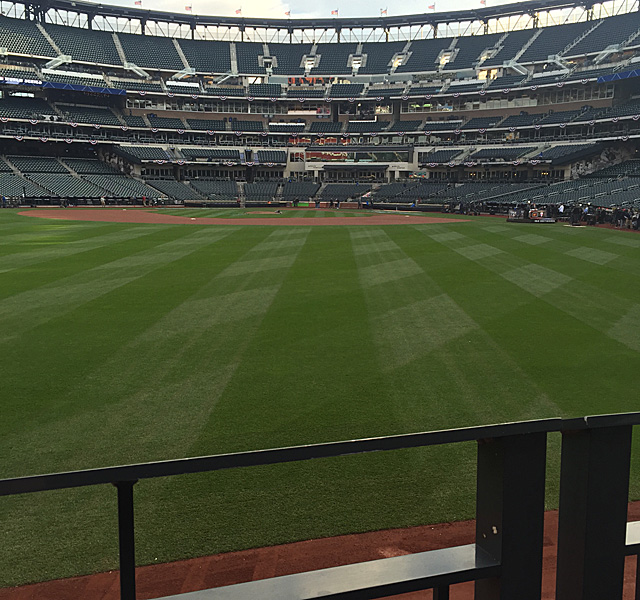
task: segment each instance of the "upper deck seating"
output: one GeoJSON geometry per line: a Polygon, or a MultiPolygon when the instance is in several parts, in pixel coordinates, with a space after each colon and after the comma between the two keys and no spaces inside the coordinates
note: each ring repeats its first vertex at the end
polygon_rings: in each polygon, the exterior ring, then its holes
{"type": "Polygon", "coordinates": [[[81,61],[109,65],[123,65],[118,54],[112,34],[102,31],[85,29],[60,25],[46,24],[45,29],[63,53],[71,56],[74,61],[81,61]]]}
{"type": "Polygon", "coordinates": [[[265,67],[259,64],[259,57],[264,55],[263,44],[254,42],[240,42],[235,44],[238,70],[239,74],[265,74],[266,72],[265,67]]]}
{"type": "Polygon", "coordinates": [[[56,57],[57,53],[40,31],[34,22],[21,19],[17,19],[0,16],[0,47],[6,47],[9,52],[18,54],[48,57],[56,57]]]}
{"type": "Polygon", "coordinates": [[[298,76],[304,74],[304,67],[302,61],[304,56],[310,54],[311,48],[311,44],[285,44],[269,43],[269,49],[271,56],[277,58],[277,65],[272,68],[275,75],[289,75],[298,76]]]}
{"type": "MultiPolygon", "coordinates": [[[[640,13],[636,11],[627,14],[603,19],[596,29],[591,32],[583,39],[566,52],[566,56],[579,56],[587,54],[594,54],[600,52],[610,45],[621,44],[640,28],[640,13]]],[[[636,39],[634,43],[636,45],[640,44],[640,40],[636,39]]]]}
{"type": "Polygon", "coordinates": [[[140,67],[173,71],[179,71],[184,69],[184,64],[176,49],[172,39],[167,37],[147,35],[141,35],[122,33],[118,33],[118,37],[121,43],[125,55],[129,62],[133,63],[140,67]]]}
{"type": "Polygon", "coordinates": [[[478,61],[483,51],[492,48],[504,34],[489,34],[487,35],[465,36],[460,36],[457,41],[456,46],[457,52],[453,60],[448,63],[444,66],[444,70],[448,71],[452,70],[469,69],[473,68],[478,61]]]}
{"type": "Polygon", "coordinates": [[[231,60],[229,43],[221,41],[208,41],[184,39],[180,39],[179,44],[190,66],[198,72],[207,73],[216,73],[223,74],[231,71],[231,60]]]}
{"type": "Polygon", "coordinates": [[[439,38],[434,39],[428,39],[412,41],[409,50],[411,54],[406,62],[399,66],[395,71],[401,73],[437,71],[437,66],[436,61],[441,51],[447,48],[451,44],[451,39],[439,38]]]}
{"type": "Polygon", "coordinates": [[[501,66],[506,62],[514,58],[517,54],[528,42],[537,30],[526,29],[524,30],[516,30],[508,33],[506,37],[502,42],[498,52],[492,57],[487,59],[482,66],[501,66]]]}
{"type": "Polygon", "coordinates": [[[563,51],[565,47],[593,26],[593,22],[582,22],[542,28],[540,34],[524,53],[518,60],[519,63],[524,63],[542,61],[546,61],[548,56],[558,54],[563,51]]]}
{"type": "Polygon", "coordinates": [[[362,54],[366,55],[366,62],[358,71],[359,74],[377,74],[388,73],[391,68],[391,62],[395,54],[402,52],[406,42],[379,42],[377,43],[364,43],[362,49],[362,54]]]}
{"type": "Polygon", "coordinates": [[[351,68],[347,64],[349,56],[356,53],[357,44],[353,43],[322,43],[317,45],[316,53],[320,56],[319,65],[311,70],[311,74],[316,75],[347,74],[351,73],[351,68]]]}

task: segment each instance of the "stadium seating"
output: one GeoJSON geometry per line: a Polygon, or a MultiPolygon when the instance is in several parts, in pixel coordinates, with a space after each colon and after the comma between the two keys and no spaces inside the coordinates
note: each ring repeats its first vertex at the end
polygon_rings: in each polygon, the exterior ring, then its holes
{"type": "Polygon", "coordinates": [[[463,153],[463,149],[448,149],[446,150],[437,150],[431,153],[424,153],[420,161],[426,163],[434,163],[443,164],[449,162],[457,156],[463,153]]]}
{"type": "Polygon", "coordinates": [[[390,132],[410,132],[417,131],[420,127],[423,121],[417,120],[403,120],[399,121],[395,121],[392,125],[388,130],[390,132]]]}
{"type": "Polygon", "coordinates": [[[257,158],[260,163],[287,163],[287,157],[286,152],[282,151],[274,150],[259,150],[257,153],[257,158]]]}
{"type": "Polygon", "coordinates": [[[636,159],[612,165],[596,171],[586,176],[588,177],[595,178],[607,178],[625,176],[636,177],[640,177],[640,160],[636,159]]]}
{"type": "Polygon", "coordinates": [[[467,130],[478,129],[485,129],[493,127],[501,121],[503,117],[501,116],[494,116],[492,117],[475,117],[469,120],[469,121],[462,125],[461,129],[467,130]]]}
{"type": "Polygon", "coordinates": [[[355,54],[357,49],[357,44],[351,43],[338,44],[332,43],[323,43],[317,45],[316,53],[320,56],[319,64],[311,70],[311,74],[316,75],[330,75],[347,74],[351,73],[351,68],[347,64],[349,56],[355,54]]]}
{"type": "Polygon", "coordinates": [[[99,198],[105,195],[105,190],[90,182],[69,174],[49,173],[30,173],[27,177],[49,192],[53,195],[65,198],[99,198]]]}
{"type": "Polygon", "coordinates": [[[33,21],[29,21],[22,19],[17,19],[0,16],[0,47],[5,47],[11,52],[22,55],[29,55],[47,57],[53,57],[57,56],[57,52],[53,49],[48,41],[42,34],[33,21]]]}
{"type": "Polygon", "coordinates": [[[465,36],[461,36],[457,41],[455,49],[456,53],[454,59],[445,65],[444,69],[448,71],[450,70],[469,69],[475,66],[479,59],[482,52],[493,47],[499,40],[503,34],[487,34],[489,35],[465,36]]]}
{"type": "Polygon", "coordinates": [[[515,127],[520,127],[531,126],[542,116],[538,115],[532,115],[525,113],[523,113],[519,115],[511,115],[507,117],[504,121],[500,122],[498,126],[500,129],[504,128],[515,127]]]}
{"type": "Polygon", "coordinates": [[[266,73],[265,67],[259,64],[258,57],[264,55],[263,44],[252,42],[244,42],[242,43],[236,44],[236,51],[238,70],[239,74],[262,74],[266,73]]]}
{"type": "Polygon", "coordinates": [[[595,23],[597,27],[583,39],[566,52],[566,56],[579,56],[587,54],[594,54],[600,52],[610,45],[615,44],[620,44],[625,41],[640,28],[640,14],[637,12],[601,20],[595,23]]]}
{"type": "Polygon", "coordinates": [[[441,90],[442,85],[431,85],[425,86],[420,85],[411,87],[409,91],[409,95],[413,96],[420,95],[433,95],[438,94],[441,90]]]}
{"type": "Polygon", "coordinates": [[[596,152],[601,148],[595,144],[580,144],[578,145],[562,145],[554,146],[539,153],[536,157],[541,160],[555,160],[573,155],[578,153],[587,152],[596,152]]]}
{"type": "Polygon", "coordinates": [[[552,112],[540,119],[537,123],[541,125],[552,124],[556,124],[567,123],[577,117],[582,111],[562,111],[552,112]]]}
{"type": "Polygon", "coordinates": [[[262,121],[247,121],[243,120],[233,119],[230,124],[232,131],[243,132],[260,132],[264,130],[264,126],[262,121]]]}
{"type": "Polygon", "coordinates": [[[330,97],[337,98],[344,98],[355,97],[360,96],[364,88],[364,84],[333,84],[330,89],[328,93],[330,97]]]}
{"type": "Polygon", "coordinates": [[[139,35],[123,33],[119,33],[118,37],[122,46],[123,50],[128,61],[135,64],[140,67],[176,71],[181,71],[184,67],[183,62],[176,49],[172,39],[164,37],[147,35],[139,35]]]}
{"type": "Polygon", "coordinates": [[[561,53],[570,43],[593,27],[593,22],[579,22],[565,25],[542,28],[539,35],[518,60],[521,63],[526,63],[540,61],[546,61],[548,56],[561,53]]]}
{"type": "Polygon", "coordinates": [[[300,87],[296,86],[288,89],[287,92],[287,97],[292,98],[322,98],[325,94],[325,89],[312,88],[300,87]]]}
{"type": "Polygon", "coordinates": [[[46,24],[45,29],[60,49],[63,54],[72,56],[73,60],[108,65],[123,65],[118,54],[112,34],[102,31],[58,25],[46,24]]]}
{"type": "Polygon", "coordinates": [[[277,98],[281,96],[282,92],[282,86],[279,84],[248,84],[248,96],[267,98],[275,97],[277,98]]]}
{"type": "Polygon", "coordinates": [[[50,157],[16,156],[8,156],[7,159],[20,171],[24,174],[37,173],[68,173],[68,171],[56,158],[50,157]]]}
{"type": "Polygon", "coordinates": [[[469,160],[475,161],[486,160],[501,160],[503,161],[514,160],[535,150],[535,146],[531,147],[513,146],[515,147],[486,148],[475,152],[469,156],[469,160]]]}
{"type": "Polygon", "coordinates": [[[366,55],[366,62],[357,72],[361,74],[365,74],[386,73],[390,71],[391,66],[391,62],[395,54],[402,52],[405,45],[405,42],[386,42],[384,43],[364,43],[362,49],[362,54],[366,55]]]}
{"type": "Polygon", "coordinates": [[[133,146],[121,146],[119,150],[129,156],[142,160],[171,160],[171,156],[164,149],[154,146],[143,146],[139,147],[133,146]]]}
{"type": "Polygon", "coordinates": [[[30,181],[13,173],[0,173],[0,189],[3,196],[10,197],[21,197],[23,196],[37,198],[50,196],[50,193],[36,185],[30,181]]]}
{"type": "Polygon", "coordinates": [[[190,67],[201,73],[226,73],[231,71],[231,67],[230,48],[228,42],[216,41],[207,41],[184,39],[180,39],[179,44],[187,60],[190,67]]]}
{"type": "Polygon", "coordinates": [[[113,112],[107,108],[92,107],[62,104],[57,104],[57,108],[61,111],[66,121],[79,123],[105,125],[120,126],[121,124],[113,112]]]}
{"type": "Polygon", "coordinates": [[[451,43],[451,39],[439,38],[434,39],[416,40],[411,43],[409,50],[410,55],[407,61],[397,68],[396,72],[401,73],[422,72],[437,71],[437,66],[436,61],[441,51],[445,50],[451,43]]]}
{"type": "Polygon", "coordinates": [[[163,195],[173,199],[185,201],[198,199],[199,195],[191,188],[185,184],[172,179],[149,179],[144,182],[159,191],[163,195]]]}
{"type": "Polygon", "coordinates": [[[125,122],[128,127],[144,128],[148,127],[142,116],[128,115],[124,115],[123,118],[125,122]]]}
{"type": "Polygon", "coordinates": [[[424,131],[451,131],[462,128],[462,122],[457,120],[451,120],[449,121],[427,121],[424,126],[424,131]]]}
{"type": "Polygon", "coordinates": [[[389,125],[389,121],[350,121],[347,125],[347,133],[361,133],[382,132],[389,125]]]}
{"type": "Polygon", "coordinates": [[[483,66],[502,66],[504,62],[514,59],[517,54],[529,41],[536,32],[527,28],[523,30],[517,30],[507,33],[506,38],[500,42],[499,49],[495,55],[486,60],[483,66]]]}
{"type": "Polygon", "coordinates": [[[320,121],[318,122],[312,122],[310,128],[310,133],[341,133],[344,124],[340,122],[320,121]]]}
{"type": "Polygon", "coordinates": [[[244,88],[221,87],[217,86],[204,86],[204,92],[206,95],[230,97],[245,97],[245,92],[244,88]]]}
{"type": "Polygon", "coordinates": [[[354,184],[332,183],[328,183],[322,190],[320,194],[323,199],[327,200],[331,199],[343,201],[349,198],[356,198],[360,197],[369,191],[372,187],[368,184],[354,184]]]}
{"type": "Polygon", "coordinates": [[[244,185],[244,191],[245,197],[248,202],[268,202],[274,200],[276,196],[279,184],[271,182],[258,182],[256,183],[248,183],[244,185]]]}
{"type": "Polygon", "coordinates": [[[53,108],[44,100],[40,98],[28,98],[13,96],[6,96],[0,99],[0,117],[5,117],[13,119],[38,119],[45,115],[51,115],[56,114],[53,108]]]}
{"type": "Polygon", "coordinates": [[[153,198],[158,197],[158,191],[135,179],[129,177],[114,175],[89,174],[82,178],[105,190],[104,194],[109,197],[120,198],[143,198],[141,197],[153,198]]]}
{"type": "Polygon", "coordinates": [[[498,77],[492,80],[487,87],[487,89],[508,89],[515,88],[519,87],[525,77],[522,75],[503,75],[502,77],[498,77]]]}
{"type": "Polygon", "coordinates": [[[238,195],[238,189],[235,181],[224,181],[201,179],[195,179],[190,181],[190,185],[201,194],[210,200],[217,202],[236,202],[238,195]]]}
{"type": "Polygon", "coordinates": [[[314,197],[320,188],[320,184],[309,182],[297,182],[294,181],[290,182],[286,182],[283,186],[282,195],[284,199],[291,200],[296,198],[301,199],[305,199],[314,197]]]}
{"type": "Polygon", "coordinates": [[[160,129],[184,129],[185,125],[182,120],[178,118],[160,117],[152,114],[148,114],[147,117],[152,127],[160,129]]]}
{"type": "Polygon", "coordinates": [[[199,119],[187,119],[187,123],[192,130],[211,131],[223,131],[226,129],[225,125],[225,121],[221,120],[199,119]]]}
{"type": "Polygon", "coordinates": [[[393,96],[401,96],[404,91],[404,87],[389,87],[381,88],[369,87],[366,92],[366,96],[370,98],[380,97],[387,98],[393,96]]]}
{"type": "Polygon", "coordinates": [[[304,74],[304,69],[302,62],[304,56],[310,54],[312,48],[311,44],[297,44],[293,45],[285,44],[270,43],[269,47],[271,55],[277,58],[277,65],[272,68],[275,75],[291,75],[295,76],[304,74]]]}
{"type": "Polygon", "coordinates": [[[119,89],[123,89],[134,92],[138,91],[151,92],[160,92],[164,93],[164,90],[160,82],[143,81],[137,80],[136,81],[130,80],[120,80],[112,78],[110,80],[110,87],[119,89]]]}
{"type": "Polygon", "coordinates": [[[229,149],[197,148],[182,148],[180,151],[183,156],[188,159],[193,159],[204,158],[216,161],[230,161],[239,162],[241,158],[239,150],[229,149]]]}
{"type": "Polygon", "coordinates": [[[119,174],[115,168],[108,164],[99,160],[91,159],[69,158],[65,158],[63,163],[77,173],[82,175],[85,174],[103,174],[107,175],[112,174],[119,174]]]}

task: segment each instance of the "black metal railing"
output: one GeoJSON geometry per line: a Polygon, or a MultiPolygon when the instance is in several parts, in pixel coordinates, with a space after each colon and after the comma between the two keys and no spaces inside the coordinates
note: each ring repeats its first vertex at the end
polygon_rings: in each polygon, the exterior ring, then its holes
{"type": "MultiPolygon", "coordinates": [[[[474,544],[211,589],[206,598],[226,598],[376,598],[433,588],[435,600],[448,600],[451,585],[474,580],[476,600],[540,600],[541,590],[547,435],[555,431],[562,434],[556,600],[621,600],[625,556],[640,554],[640,523],[627,524],[627,516],[632,430],[640,421],[640,412],[569,419],[558,418],[235,453],[0,480],[0,496],[96,485],[113,484],[117,489],[121,600],[135,600],[134,486],[139,480],[178,475],[455,443],[477,441],[476,535],[474,544]]],[[[636,600],[640,600],[640,586],[636,586],[636,600]]]]}

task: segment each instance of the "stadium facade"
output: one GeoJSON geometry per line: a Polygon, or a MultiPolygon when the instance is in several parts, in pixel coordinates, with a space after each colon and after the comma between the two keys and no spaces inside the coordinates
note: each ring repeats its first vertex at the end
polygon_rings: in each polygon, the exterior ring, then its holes
{"type": "Polygon", "coordinates": [[[262,19],[198,16],[60,0],[51,2],[3,3],[0,23],[0,136],[4,148],[0,165],[0,195],[49,201],[59,198],[76,199],[162,197],[178,202],[216,203],[235,202],[239,196],[258,203],[316,194],[345,198],[371,190],[381,201],[438,203],[445,199],[500,198],[509,203],[533,198],[542,203],[592,200],[603,206],[640,203],[636,149],[640,131],[640,13],[638,3],[579,4],[544,0],[448,13],[357,19],[262,19]]]}

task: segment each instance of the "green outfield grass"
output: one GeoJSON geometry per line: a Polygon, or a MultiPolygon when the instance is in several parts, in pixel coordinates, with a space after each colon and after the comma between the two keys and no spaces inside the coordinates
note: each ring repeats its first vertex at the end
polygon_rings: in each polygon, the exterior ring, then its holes
{"type": "MultiPolygon", "coordinates": [[[[1,477],[536,418],[639,410],[638,372],[640,345],[640,235],[601,229],[511,224],[493,217],[436,225],[318,227],[138,225],[40,220],[5,210],[0,211],[0,435],[1,477]]],[[[474,513],[475,445],[465,444],[140,482],[136,487],[137,553],[141,564],[345,533],[469,518],[474,513]]],[[[0,498],[0,586],[113,569],[117,564],[115,488],[104,487],[0,498]]],[[[548,506],[556,505],[559,438],[550,435],[548,506]]],[[[640,497],[636,451],[631,486],[633,498],[640,497]]],[[[214,211],[177,211],[180,215],[212,216],[214,211]]]]}

